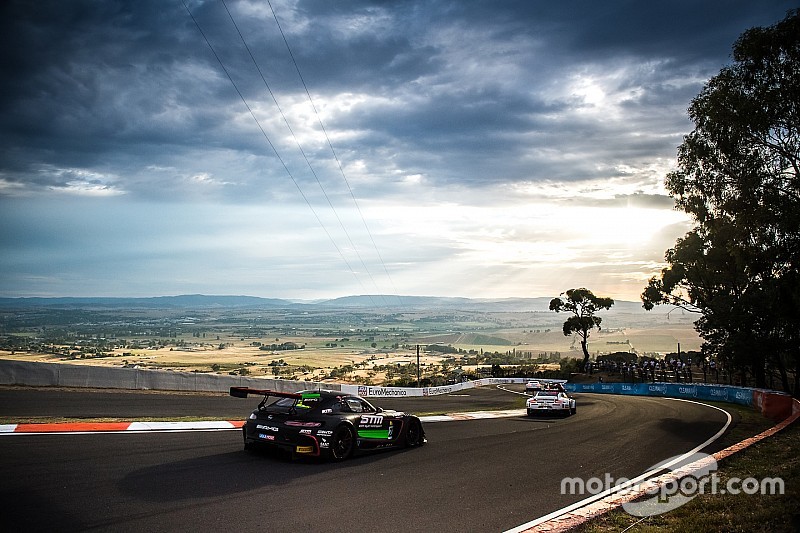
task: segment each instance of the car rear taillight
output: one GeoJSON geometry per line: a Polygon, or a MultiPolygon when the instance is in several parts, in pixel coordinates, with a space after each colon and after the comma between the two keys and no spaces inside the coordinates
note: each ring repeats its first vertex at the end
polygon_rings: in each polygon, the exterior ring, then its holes
{"type": "Polygon", "coordinates": [[[312,422],[300,421],[290,420],[283,423],[287,426],[300,427],[308,428],[315,427],[319,427],[323,424],[319,422],[312,422]]]}

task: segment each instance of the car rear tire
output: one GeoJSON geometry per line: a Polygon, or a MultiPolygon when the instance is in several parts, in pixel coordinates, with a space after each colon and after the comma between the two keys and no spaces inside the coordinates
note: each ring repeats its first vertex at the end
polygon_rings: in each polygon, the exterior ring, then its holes
{"type": "Polygon", "coordinates": [[[354,447],[354,435],[352,429],[347,426],[340,426],[335,431],[332,437],[331,447],[329,453],[329,457],[335,461],[342,461],[346,459],[352,454],[354,447]]]}
{"type": "Polygon", "coordinates": [[[254,443],[248,441],[247,439],[246,432],[246,428],[244,427],[242,428],[243,440],[243,449],[246,451],[253,451],[254,447],[254,443]]]}

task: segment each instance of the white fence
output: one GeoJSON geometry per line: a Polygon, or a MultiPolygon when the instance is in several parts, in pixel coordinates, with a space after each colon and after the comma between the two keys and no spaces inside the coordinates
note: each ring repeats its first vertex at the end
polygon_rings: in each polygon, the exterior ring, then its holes
{"type": "MultiPolygon", "coordinates": [[[[521,384],[531,380],[531,378],[483,378],[477,380],[464,382],[450,385],[433,387],[416,388],[392,387],[382,387],[362,385],[351,385],[341,384],[341,391],[350,394],[356,394],[363,397],[410,397],[414,396],[419,397],[447,394],[476,387],[503,384],[521,384]]],[[[563,383],[567,380],[537,379],[541,382],[558,382],[563,383]]]]}

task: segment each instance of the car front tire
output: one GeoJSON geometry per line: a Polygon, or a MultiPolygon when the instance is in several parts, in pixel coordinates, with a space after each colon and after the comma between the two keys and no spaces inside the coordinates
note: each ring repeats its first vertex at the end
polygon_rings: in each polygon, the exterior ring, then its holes
{"type": "Polygon", "coordinates": [[[406,447],[414,447],[421,446],[424,442],[421,424],[418,420],[411,420],[408,429],[406,433],[406,447]]]}

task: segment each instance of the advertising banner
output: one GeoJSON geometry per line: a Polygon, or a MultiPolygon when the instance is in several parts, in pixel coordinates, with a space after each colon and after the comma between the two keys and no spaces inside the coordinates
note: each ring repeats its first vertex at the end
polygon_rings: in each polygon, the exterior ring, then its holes
{"type": "Polygon", "coordinates": [[[719,385],[679,383],[603,383],[580,384],[568,383],[564,385],[568,391],[578,393],[584,392],[589,393],[599,393],[664,397],[692,399],[733,403],[750,406],[753,401],[753,389],[744,387],[737,387],[725,385],[719,385]]]}

